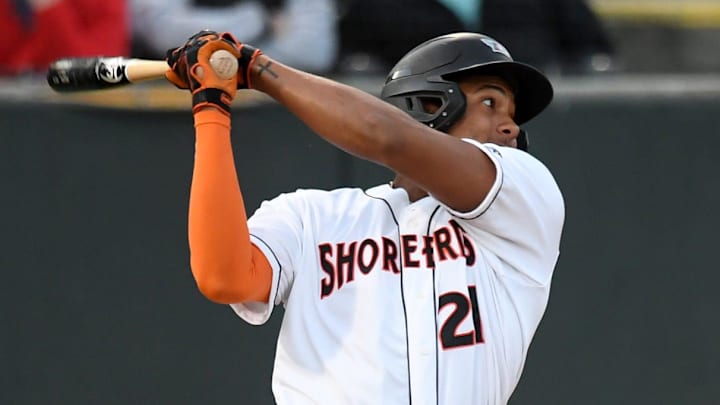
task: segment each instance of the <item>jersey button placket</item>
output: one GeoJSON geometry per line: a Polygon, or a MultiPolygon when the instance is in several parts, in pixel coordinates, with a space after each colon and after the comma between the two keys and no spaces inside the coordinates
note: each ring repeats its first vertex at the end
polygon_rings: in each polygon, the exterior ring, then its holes
{"type": "Polygon", "coordinates": [[[410,377],[412,401],[413,405],[426,404],[435,404],[435,385],[436,381],[435,370],[435,346],[436,340],[435,317],[435,304],[432,297],[433,285],[432,269],[427,269],[422,253],[422,240],[427,231],[428,213],[414,207],[405,211],[399,218],[400,240],[403,251],[402,255],[403,259],[402,279],[407,316],[408,350],[408,357],[410,364],[410,377]],[[411,242],[403,242],[403,237],[409,237],[411,242]],[[420,265],[408,265],[414,262],[420,265]]]}

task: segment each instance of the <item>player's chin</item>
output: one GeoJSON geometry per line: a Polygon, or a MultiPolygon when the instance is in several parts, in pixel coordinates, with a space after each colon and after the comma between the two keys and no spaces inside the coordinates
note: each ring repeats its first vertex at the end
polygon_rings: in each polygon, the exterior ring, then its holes
{"type": "Polygon", "coordinates": [[[517,139],[518,138],[505,135],[501,136],[499,136],[495,138],[495,142],[492,142],[500,146],[510,147],[513,148],[517,148],[518,144],[517,139]]]}

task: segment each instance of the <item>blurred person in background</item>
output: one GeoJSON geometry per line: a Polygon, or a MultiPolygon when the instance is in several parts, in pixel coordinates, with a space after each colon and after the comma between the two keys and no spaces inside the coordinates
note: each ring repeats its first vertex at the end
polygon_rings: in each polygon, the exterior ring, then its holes
{"type": "MultiPolygon", "coordinates": [[[[547,72],[567,75],[600,73],[615,70],[617,65],[612,44],[600,20],[584,0],[458,0],[462,1],[480,1],[482,5],[479,21],[483,31],[488,33],[513,50],[518,59],[541,68],[547,72]]],[[[448,4],[456,0],[442,0],[448,4]]]]}
{"type": "Polygon", "coordinates": [[[339,5],[339,28],[342,52],[337,67],[341,73],[362,73],[379,74],[384,73],[407,52],[418,44],[436,36],[466,30],[461,20],[447,7],[437,0],[337,0],[339,5]]]}
{"type": "Polygon", "coordinates": [[[340,4],[340,30],[343,53],[339,68],[343,72],[381,72],[386,70],[400,57],[418,43],[438,35],[460,31],[482,32],[492,36],[510,48],[517,60],[536,66],[550,74],[581,74],[601,72],[611,70],[615,67],[614,50],[601,22],[584,0],[342,0],[338,0],[340,4]]]}
{"type": "Polygon", "coordinates": [[[167,50],[176,46],[178,38],[185,38],[193,33],[210,26],[218,30],[231,32],[256,44],[274,55],[278,60],[298,68],[316,73],[326,72],[334,67],[338,43],[336,0],[130,0],[133,25],[134,56],[156,59],[164,57],[167,50]]]}
{"type": "Polygon", "coordinates": [[[45,71],[51,62],[62,57],[99,56],[119,56],[126,55],[130,48],[129,27],[126,2],[121,0],[106,1],[98,0],[0,0],[0,36],[4,39],[0,44],[0,75],[32,74],[45,71]]]}

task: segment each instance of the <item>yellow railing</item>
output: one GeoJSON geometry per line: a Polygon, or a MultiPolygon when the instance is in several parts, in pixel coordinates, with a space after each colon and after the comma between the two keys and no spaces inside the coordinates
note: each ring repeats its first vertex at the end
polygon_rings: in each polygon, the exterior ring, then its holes
{"type": "Polygon", "coordinates": [[[601,18],[612,20],[629,20],[643,22],[664,24],[689,28],[720,28],[720,0],[588,0],[591,6],[601,18]]]}

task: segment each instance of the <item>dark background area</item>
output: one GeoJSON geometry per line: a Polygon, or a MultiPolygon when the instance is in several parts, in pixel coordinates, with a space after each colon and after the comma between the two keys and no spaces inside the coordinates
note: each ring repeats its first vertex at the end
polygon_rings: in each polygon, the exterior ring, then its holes
{"type": "MultiPolygon", "coordinates": [[[[271,404],[270,382],[276,336],[283,311],[276,311],[267,325],[258,328],[244,324],[229,307],[212,304],[197,292],[189,268],[186,230],[187,204],[193,157],[192,115],[184,111],[141,111],[0,100],[1,139],[0,158],[0,244],[0,306],[0,404],[176,404],[271,404]]],[[[720,396],[716,376],[720,374],[718,272],[716,257],[720,188],[718,159],[720,108],[716,98],[667,98],[644,99],[560,99],[529,126],[532,152],[553,171],[566,199],[566,224],[548,309],[532,344],[523,376],[510,404],[715,404],[720,396]]],[[[237,166],[249,213],[263,200],[297,188],[332,188],[343,185],[367,187],[390,180],[389,171],[341,153],[316,137],[294,117],[273,104],[235,110],[233,135],[237,166]]]]}

